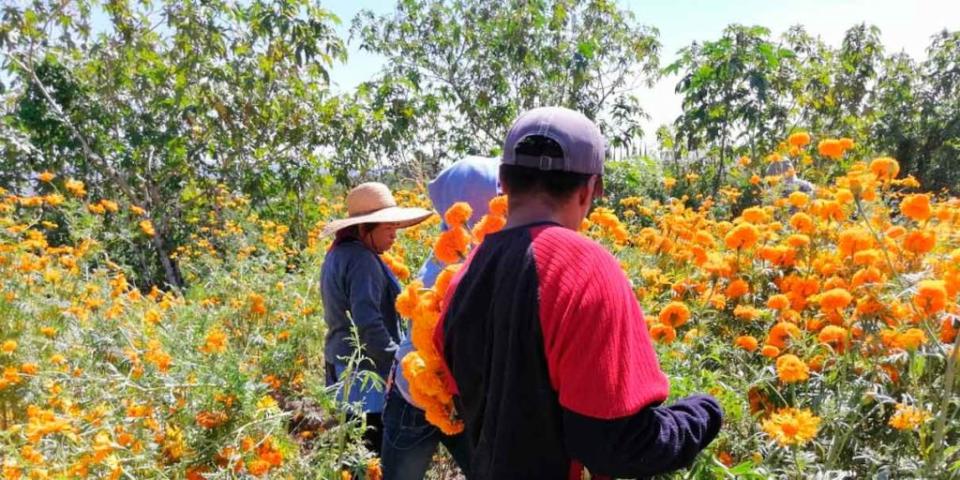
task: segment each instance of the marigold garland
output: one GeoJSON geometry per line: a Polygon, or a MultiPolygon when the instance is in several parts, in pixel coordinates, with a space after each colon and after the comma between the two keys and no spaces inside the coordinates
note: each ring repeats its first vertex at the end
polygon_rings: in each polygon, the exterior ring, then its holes
{"type": "Polygon", "coordinates": [[[471,232],[466,230],[466,222],[473,213],[468,204],[459,202],[450,207],[444,215],[448,229],[439,236],[433,250],[437,259],[449,265],[437,275],[433,288],[425,290],[419,281],[409,284],[398,297],[396,303],[398,313],[411,320],[411,339],[416,350],[406,355],[401,362],[402,373],[410,383],[410,393],[414,403],[425,411],[427,421],[436,426],[445,434],[452,435],[461,432],[464,427],[453,404],[453,381],[433,341],[433,335],[440,318],[443,300],[454,276],[460,267],[459,262],[466,258],[471,242],[478,244],[489,234],[499,231],[506,223],[506,197],[500,196],[490,201],[488,214],[483,216],[471,232]]]}

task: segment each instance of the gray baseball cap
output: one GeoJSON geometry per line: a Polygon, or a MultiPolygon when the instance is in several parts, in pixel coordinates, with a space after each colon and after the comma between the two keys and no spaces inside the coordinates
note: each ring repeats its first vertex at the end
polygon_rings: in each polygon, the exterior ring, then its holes
{"type": "Polygon", "coordinates": [[[587,174],[602,174],[606,143],[598,127],[587,117],[576,111],[561,107],[541,107],[524,112],[517,119],[508,132],[503,151],[502,164],[538,168],[542,170],[563,171],[587,174]],[[563,158],[517,154],[516,147],[526,138],[533,136],[544,136],[558,143],[563,152],[563,158]]]}

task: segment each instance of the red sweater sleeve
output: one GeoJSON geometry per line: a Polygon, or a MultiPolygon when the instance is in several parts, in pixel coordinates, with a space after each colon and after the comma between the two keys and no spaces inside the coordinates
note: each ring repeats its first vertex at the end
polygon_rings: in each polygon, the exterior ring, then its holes
{"type": "Polygon", "coordinates": [[[661,370],[647,331],[645,320],[627,279],[615,258],[600,245],[571,230],[556,226],[533,228],[533,250],[539,281],[539,314],[551,384],[558,393],[560,404],[566,409],[588,417],[611,419],[632,415],[648,405],[665,401],[669,391],[668,380],[661,370]]]}

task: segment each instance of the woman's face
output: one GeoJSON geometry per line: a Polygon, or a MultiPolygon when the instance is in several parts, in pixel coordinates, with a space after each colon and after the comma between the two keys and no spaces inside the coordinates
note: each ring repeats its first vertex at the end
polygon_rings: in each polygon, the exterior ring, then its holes
{"type": "Polygon", "coordinates": [[[362,241],[370,248],[379,254],[383,253],[390,249],[396,240],[396,235],[399,225],[394,223],[379,223],[372,230],[368,230],[366,234],[362,236],[362,241]]]}

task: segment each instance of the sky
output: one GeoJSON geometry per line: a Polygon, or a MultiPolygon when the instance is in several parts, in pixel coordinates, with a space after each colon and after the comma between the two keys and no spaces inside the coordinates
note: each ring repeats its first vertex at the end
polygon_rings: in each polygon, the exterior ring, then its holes
{"type": "MultiPolygon", "coordinates": [[[[716,40],[728,24],[759,25],[769,28],[775,38],[793,25],[802,24],[811,35],[820,36],[828,45],[839,46],[847,29],[862,22],[879,26],[887,53],[903,51],[917,59],[924,58],[931,36],[942,30],[960,30],[960,0],[800,0],[617,0],[618,5],[634,12],[639,22],[659,29],[662,46],[661,65],[668,65],[676,59],[676,52],[694,41],[716,40]]],[[[642,105],[651,117],[644,127],[647,143],[653,143],[653,133],[659,125],[672,122],[681,112],[681,99],[674,91],[678,76],[663,77],[654,87],[637,90],[642,105]]],[[[377,73],[384,61],[382,57],[359,50],[357,41],[350,41],[349,59],[345,65],[337,65],[332,70],[332,79],[337,89],[348,90],[377,73]]],[[[368,9],[378,13],[388,13],[393,10],[396,0],[331,0],[323,5],[341,18],[340,34],[347,39],[350,22],[361,9],[368,9]]]]}

